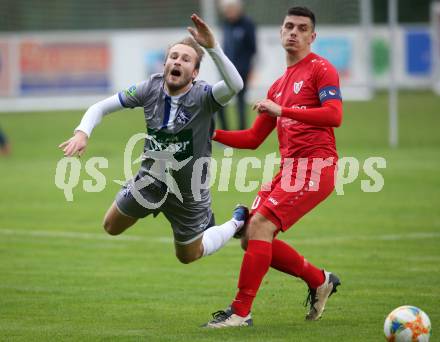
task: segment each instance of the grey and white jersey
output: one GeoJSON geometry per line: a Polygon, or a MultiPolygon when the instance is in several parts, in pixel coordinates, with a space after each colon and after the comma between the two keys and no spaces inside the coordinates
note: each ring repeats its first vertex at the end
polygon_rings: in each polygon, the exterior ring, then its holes
{"type": "Polygon", "coordinates": [[[137,175],[123,186],[116,196],[116,205],[120,212],[130,217],[141,218],[151,214],[156,215],[161,211],[171,224],[176,242],[186,244],[200,237],[206,229],[214,224],[209,189],[200,189],[200,184],[206,184],[207,163],[211,156],[211,139],[214,128],[213,114],[223,105],[227,104],[243,87],[243,82],[237,70],[218,45],[206,49],[223,78],[212,87],[204,81],[195,81],[187,93],[173,97],[168,96],[164,90],[163,74],[152,75],[149,79],[90,106],[74,132],[81,131],[90,137],[93,130],[107,114],[126,108],[143,107],[148,134],[144,146],[145,158],[137,175]],[[193,184],[199,184],[198,191],[194,191],[193,184]],[[171,164],[171,168],[166,166],[171,164]]]}
{"type": "MultiPolygon", "coordinates": [[[[123,106],[128,108],[143,107],[146,125],[148,134],[144,146],[145,159],[141,167],[141,174],[148,174],[159,180],[163,174],[163,168],[157,168],[156,157],[161,152],[174,157],[177,162],[187,161],[185,165],[179,169],[169,169],[184,199],[192,199],[191,182],[193,178],[194,163],[201,158],[207,159],[211,157],[212,137],[214,126],[213,114],[222,106],[214,98],[212,94],[212,87],[204,81],[195,81],[188,92],[178,97],[171,97],[165,92],[163,74],[154,74],[149,79],[118,93],[119,100],[123,106]]],[[[209,191],[205,189],[202,193],[202,201],[210,201],[209,191]]],[[[207,167],[205,162],[203,176],[197,181],[204,182],[206,177],[207,167]]],[[[200,170],[196,170],[198,175],[200,175],[200,170]]]]}

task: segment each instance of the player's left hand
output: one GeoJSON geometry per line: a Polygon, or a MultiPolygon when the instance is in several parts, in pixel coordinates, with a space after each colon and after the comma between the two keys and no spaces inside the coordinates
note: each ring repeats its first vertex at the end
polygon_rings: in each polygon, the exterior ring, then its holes
{"type": "Polygon", "coordinates": [[[192,14],[191,19],[196,27],[189,27],[187,28],[189,32],[198,43],[205,48],[211,48],[215,47],[216,43],[214,35],[209,26],[196,14],[192,14]]]}
{"type": "Polygon", "coordinates": [[[253,109],[259,112],[260,113],[266,113],[272,116],[281,116],[282,108],[281,106],[272,101],[268,99],[264,99],[264,100],[259,101],[254,104],[253,109]]]}

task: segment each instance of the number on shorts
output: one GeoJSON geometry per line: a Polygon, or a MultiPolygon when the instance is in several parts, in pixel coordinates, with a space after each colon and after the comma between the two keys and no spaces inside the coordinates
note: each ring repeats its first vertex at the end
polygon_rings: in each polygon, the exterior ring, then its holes
{"type": "Polygon", "coordinates": [[[251,210],[254,210],[258,208],[261,200],[261,197],[260,196],[256,196],[256,197],[252,205],[251,210]]]}

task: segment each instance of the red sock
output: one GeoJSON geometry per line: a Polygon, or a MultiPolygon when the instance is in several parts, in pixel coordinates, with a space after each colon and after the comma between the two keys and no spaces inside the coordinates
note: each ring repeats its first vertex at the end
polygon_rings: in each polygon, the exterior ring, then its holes
{"type": "Polygon", "coordinates": [[[325,277],[323,271],[311,264],[291,246],[280,240],[274,239],[272,243],[272,256],[271,267],[283,272],[302,279],[312,288],[316,288],[323,284],[325,277]]]}
{"type": "Polygon", "coordinates": [[[271,264],[272,250],[272,245],[270,242],[258,240],[249,240],[247,248],[243,258],[238,285],[239,290],[232,304],[235,313],[240,316],[245,317],[250,311],[253,302],[261,283],[271,264]]]}

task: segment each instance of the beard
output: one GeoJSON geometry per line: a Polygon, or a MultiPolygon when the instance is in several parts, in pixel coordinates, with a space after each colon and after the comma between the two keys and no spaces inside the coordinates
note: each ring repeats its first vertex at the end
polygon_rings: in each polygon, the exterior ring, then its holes
{"type": "Polygon", "coordinates": [[[192,78],[191,75],[186,75],[182,70],[179,76],[173,75],[171,71],[173,71],[170,69],[166,70],[165,77],[165,82],[167,86],[170,91],[175,92],[180,90],[186,87],[192,82],[192,78]]]}
{"type": "Polygon", "coordinates": [[[189,78],[183,79],[184,78],[177,80],[179,81],[172,81],[168,79],[167,77],[165,81],[168,88],[169,89],[174,92],[182,89],[186,87],[190,82],[191,84],[192,79],[188,77],[189,78]]]}

